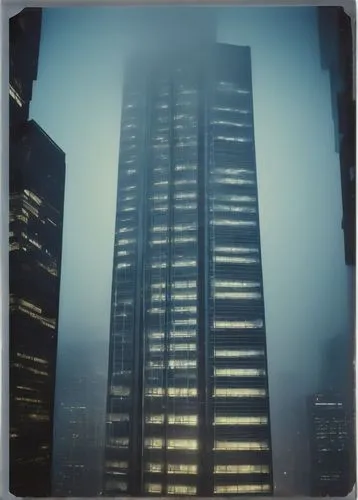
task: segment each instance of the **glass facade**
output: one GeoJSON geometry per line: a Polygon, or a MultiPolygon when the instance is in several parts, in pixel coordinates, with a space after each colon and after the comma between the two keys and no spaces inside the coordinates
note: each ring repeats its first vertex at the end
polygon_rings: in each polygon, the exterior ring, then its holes
{"type": "Polygon", "coordinates": [[[123,101],[113,278],[104,487],[105,495],[200,495],[272,494],[272,478],[265,331],[254,141],[250,52],[248,48],[216,44],[205,48],[205,58],[199,50],[165,56],[128,70],[123,101]]]}
{"type": "Polygon", "coordinates": [[[10,329],[9,333],[10,393],[10,492],[17,496],[51,496],[51,477],[53,418],[56,364],[59,292],[61,267],[65,164],[65,155],[35,122],[31,121],[22,125],[22,134],[10,142],[10,216],[9,227],[10,329]]]}

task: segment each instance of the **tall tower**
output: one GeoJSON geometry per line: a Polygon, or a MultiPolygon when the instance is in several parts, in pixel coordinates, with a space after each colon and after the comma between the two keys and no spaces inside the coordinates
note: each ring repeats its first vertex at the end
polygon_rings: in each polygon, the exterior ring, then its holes
{"type": "Polygon", "coordinates": [[[123,102],[114,255],[104,485],[105,495],[199,495],[272,494],[272,468],[264,309],[254,139],[250,50],[246,47],[212,44],[171,51],[131,67],[127,71],[123,102]]]}

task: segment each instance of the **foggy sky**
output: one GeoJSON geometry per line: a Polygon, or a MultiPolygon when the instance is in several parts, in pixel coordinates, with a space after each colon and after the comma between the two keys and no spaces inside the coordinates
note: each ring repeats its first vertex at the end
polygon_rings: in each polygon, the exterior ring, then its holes
{"type": "MultiPolygon", "coordinates": [[[[154,47],[163,26],[179,38],[200,27],[198,16],[218,21],[218,41],[251,46],[256,155],[258,178],[263,269],[265,297],[273,446],[277,470],[281,470],[285,460],[280,430],[284,424],[288,433],[295,434],[300,424],[287,418],[297,406],[303,411],[303,396],[320,388],[321,360],[324,346],[328,339],[337,335],[347,336],[349,325],[347,272],[344,261],[339,159],[334,150],[334,132],[332,119],[329,75],[321,69],[315,8],[264,8],[252,7],[205,9],[186,8],[176,9],[177,23],[172,25],[173,12],[159,8],[119,8],[45,9],[44,14],[38,80],[34,88],[31,115],[66,153],[67,165],[59,330],[58,392],[57,399],[61,398],[61,372],[72,369],[66,361],[66,351],[73,342],[108,341],[121,106],[122,62],[131,49],[150,44],[154,47]]],[[[103,367],[108,361],[103,349],[96,362],[103,367]]]]}

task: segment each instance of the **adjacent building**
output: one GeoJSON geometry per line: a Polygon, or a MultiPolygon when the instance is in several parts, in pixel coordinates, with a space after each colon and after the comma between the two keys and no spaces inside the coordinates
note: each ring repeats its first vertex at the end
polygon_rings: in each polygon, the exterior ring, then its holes
{"type": "Polygon", "coordinates": [[[334,125],[336,151],[340,157],[343,219],[342,226],[344,232],[345,258],[347,266],[355,266],[355,225],[356,215],[355,211],[356,157],[356,127],[356,102],[354,76],[354,28],[350,17],[342,7],[317,7],[322,69],[329,71],[330,77],[332,104],[332,117],[334,125]]]}
{"type": "Polygon", "coordinates": [[[9,241],[10,249],[9,265],[10,319],[9,339],[10,389],[9,401],[10,417],[10,451],[9,464],[11,493],[17,496],[50,496],[53,420],[53,405],[55,381],[59,295],[61,264],[63,212],[65,177],[65,154],[35,121],[28,121],[33,81],[36,77],[41,23],[41,9],[26,9],[10,20],[10,86],[9,90],[10,112],[10,147],[9,184],[10,202],[9,241]]]}
{"type": "Polygon", "coordinates": [[[317,394],[309,400],[310,435],[311,455],[311,496],[316,497],[328,496],[335,497],[345,497],[351,492],[354,482],[351,475],[351,451],[350,424],[344,401],[338,394],[317,394]]]}
{"type": "Polygon", "coordinates": [[[239,494],[271,495],[273,490],[265,324],[255,152],[250,48],[213,44],[175,50],[134,62],[127,68],[123,101],[114,251],[104,482],[104,494],[112,496],[135,495],[235,496],[239,494]]]}

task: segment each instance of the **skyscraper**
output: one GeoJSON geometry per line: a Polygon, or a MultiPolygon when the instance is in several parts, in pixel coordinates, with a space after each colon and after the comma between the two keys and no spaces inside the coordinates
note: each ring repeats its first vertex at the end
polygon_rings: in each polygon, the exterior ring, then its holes
{"type": "Polygon", "coordinates": [[[9,449],[10,491],[17,496],[49,496],[51,492],[51,473],[53,418],[53,405],[55,382],[60,274],[61,269],[62,235],[65,173],[65,154],[35,121],[28,121],[33,81],[36,77],[41,27],[41,9],[25,9],[10,20],[10,80],[9,85],[10,131],[10,161],[9,176],[10,210],[9,233],[10,257],[9,261],[10,323],[9,335],[10,393],[9,397],[10,419],[9,449]]]}
{"type": "Polygon", "coordinates": [[[127,70],[123,100],[114,255],[104,485],[106,495],[200,495],[272,494],[272,468],[265,326],[254,136],[250,48],[216,44],[193,47],[185,47],[134,62],[127,70]]]}

